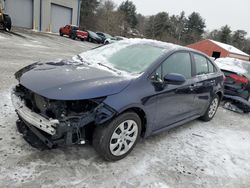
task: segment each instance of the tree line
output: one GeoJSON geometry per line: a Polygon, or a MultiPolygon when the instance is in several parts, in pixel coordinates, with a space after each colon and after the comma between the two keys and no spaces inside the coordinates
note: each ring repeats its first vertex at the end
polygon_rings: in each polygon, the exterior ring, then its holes
{"type": "Polygon", "coordinates": [[[112,0],[82,0],[80,20],[80,27],[83,29],[87,29],[95,31],[100,31],[108,33],[112,35],[118,35],[126,37],[142,37],[164,41],[182,45],[187,45],[203,39],[211,39],[232,45],[249,54],[250,54],[250,38],[247,38],[247,32],[243,30],[232,31],[230,26],[226,25],[212,31],[207,31],[205,19],[197,12],[194,12],[187,16],[183,10],[179,15],[171,15],[167,12],[160,12],[154,15],[147,16],[137,13],[136,7],[132,1],[126,0],[117,6],[112,0]]]}

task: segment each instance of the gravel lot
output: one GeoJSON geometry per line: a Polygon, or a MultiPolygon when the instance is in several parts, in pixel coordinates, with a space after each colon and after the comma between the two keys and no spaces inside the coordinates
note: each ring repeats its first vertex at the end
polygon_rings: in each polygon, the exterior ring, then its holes
{"type": "Polygon", "coordinates": [[[63,147],[48,151],[39,151],[29,146],[17,132],[15,126],[16,116],[10,100],[10,89],[16,82],[13,76],[14,72],[24,66],[34,62],[59,58],[69,58],[73,55],[96,46],[86,42],[74,41],[70,39],[50,34],[45,34],[17,29],[12,33],[0,32],[0,156],[0,187],[51,187],[55,188],[60,187],[94,187],[122,187],[127,188],[148,187],[152,188],[157,187],[165,188],[172,187],[184,188],[189,187],[237,187],[250,187],[250,116],[235,113],[219,108],[218,112],[213,121],[206,123],[196,120],[170,131],[140,141],[131,154],[126,158],[115,163],[105,162],[97,155],[92,147],[88,145],[69,147],[63,147]]]}

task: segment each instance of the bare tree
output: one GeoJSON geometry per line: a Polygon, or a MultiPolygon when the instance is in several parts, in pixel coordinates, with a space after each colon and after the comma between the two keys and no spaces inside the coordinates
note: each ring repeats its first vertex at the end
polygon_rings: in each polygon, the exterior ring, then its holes
{"type": "Polygon", "coordinates": [[[103,1],[99,6],[97,10],[97,15],[96,13],[97,18],[97,22],[96,23],[98,30],[115,35],[120,35],[122,31],[122,27],[125,19],[124,13],[123,15],[122,12],[116,10],[116,6],[114,2],[110,0],[105,0],[107,1],[103,1]]]}

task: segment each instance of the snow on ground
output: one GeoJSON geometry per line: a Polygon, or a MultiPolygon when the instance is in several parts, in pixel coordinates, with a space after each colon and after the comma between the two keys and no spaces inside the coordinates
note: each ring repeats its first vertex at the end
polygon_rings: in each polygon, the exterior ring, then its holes
{"type": "Polygon", "coordinates": [[[92,147],[88,145],[84,146],[64,147],[52,150],[44,151],[39,151],[30,147],[16,131],[15,124],[16,116],[10,100],[10,88],[6,91],[0,93],[1,100],[0,103],[1,108],[0,113],[2,118],[0,120],[0,155],[1,159],[0,163],[1,169],[0,182],[5,184],[8,187],[19,187],[21,184],[26,187],[30,187],[41,184],[45,187],[67,187],[71,186],[78,187],[167,187],[212,187],[216,186],[221,187],[246,187],[250,185],[250,143],[249,145],[250,137],[249,116],[237,114],[230,112],[220,108],[218,114],[212,122],[206,123],[196,120],[174,130],[160,134],[139,142],[133,152],[125,159],[114,163],[104,162],[95,152],[92,147]]]}
{"type": "Polygon", "coordinates": [[[246,114],[237,114],[220,108],[214,120],[206,123],[196,120],[174,129],[151,137],[145,140],[141,140],[129,156],[123,160],[113,163],[107,162],[98,156],[90,145],[67,147],[61,147],[53,150],[39,151],[29,146],[17,132],[15,125],[17,117],[11,104],[10,95],[11,88],[15,81],[12,74],[22,67],[38,60],[45,60],[70,57],[94,46],[92,44],[49,35],[35,33],[27,34],[24,30],[16,33],[26,37],[10,36],[0,33],[0,36],[7,37],[11,39],[1,44],[0,49],[0,143],[0,187],[18,187],[33,188],[40,187],[49,188],[74,187],[78,188],[115,187],[134,188],[143,187],[156,188],[160,187],[164,188],[211,187],[233,187],[246,188],[250,187],[250,116],[246,114]],[[51,51],[45,48],[21,48],[15,43],[27,43],[32,40],[39,41],[38,45],[45,45],[55,50],[51,51]]]}
{"type": "Polygon", "coordinates": [[[2,40],[7,39],[5,37],[1,36],[0,35],[0,40],[2,40]]]}
{"type": "Polygon", "coordinates": [[[25,44],[19,44],[23,47],[34,48],[48,48],[48,47],[40,45],[32,44],[27,44],[23,43],[25,44]]]}

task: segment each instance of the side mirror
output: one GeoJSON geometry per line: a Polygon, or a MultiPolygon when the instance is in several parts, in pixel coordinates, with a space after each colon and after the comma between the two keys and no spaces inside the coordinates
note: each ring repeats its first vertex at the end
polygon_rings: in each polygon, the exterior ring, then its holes
{"type": "Polygon", "coordinates": [[[156,75],[151,76],[151,82],[154,86],[156,91],[160,91],[163,90],[164,86],[164,83],[160,76],[158,74],[154,74],[156,75]]]}
{"type": "Polygon", "coordinates": [[[169,73],[171,74],[166,74],[168,75],[164,76],[164,81],[166,84],[179,85],[180,85],[186,82],[186,79],[183,75],[175,73],[169,73]]]}

